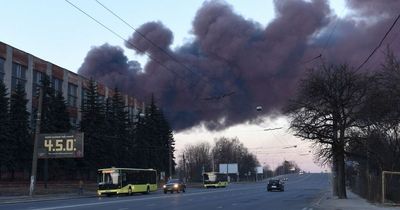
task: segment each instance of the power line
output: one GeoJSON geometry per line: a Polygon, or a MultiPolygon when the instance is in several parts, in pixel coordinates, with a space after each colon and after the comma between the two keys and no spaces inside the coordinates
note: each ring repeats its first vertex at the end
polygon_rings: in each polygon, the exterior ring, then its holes
{"type": "Polygon", "coordinates": [[[211,97],[203,98],[203,100],[218,100],[222,99],[226,97],[232,96],[232,95],[236,93],[233,91],[231,92],[222,94],[222,95],[213,96],[211,97]]]}
{"type": "MultiPolygon", "coordinates": [[[[185,69],[193,74],[200,76],[200,78],[205,80],[205,82],[209,81],[209,78],[205,76],[201,73],[193,70],[185,64],[178,60],[175,56],[171,55],[168,51],[158,45],[150,39],[144,34],[135,28],[121,17],[98,0],[94,0],[106,10],[121,21],[144,39],[150,43],[150,44],[158,49],[170,58],[175,62],[180,65],[185,69]]],[[[223,93],[220,95],[213,97],[208,97],[213,99],[210,100],[219,100],[226,97],[230,96],[234,94],[234,92],[230,92],[228,93],[223,93]]]]}
{"type": "MultiPolygon", "coordinates": [[[[306,64],[313,61],[319,59],[320,57],[321,61],[323,59],[323,55],[326,50],[327,47],[332,37],[332,36],[338,25],[340,18],[337,18],[335,24],[333,28],[329,34],[328,38],[325,43],[322,49],[319,54],[320,55],[315,56],[315,57],[303,62],[302,63],[302,64],[306,64]]],[[[347,7],[346,4],[345,5],[341,11],[340,14],[343,14],[347,7]]]]}
{"type": "Polygon", "coordinates": [[[283,128],[284,127],[277,127],[275,128],[265,128],[264,131],[266,131],[279,130],[283,128]]]}
{"type": "Polygon", "coordinates": [[[95,0],[96,2],[109,12],[116,17],[133,30],[152,45],[158,49],[173,60],[174,61],[182,66],[189,71],[194,74],[198,74],[199,76],[199,73],[194,71],[188,67],[188,66],[181,62],[176,58],[168,52],[163,48],[159,46],[154,42],[145,36],[144,34],[137,30],[131,25],[126,21],[110,9],[103,4],[98,0],[95,0]]]}
{"type": "Polygon", "coordinates": [[[306,64],[319,58],[322,58],[322,54],[320,53],[319,55],[315,56],[315,57],[303,62],[302,63],[302,64],[306,64]]]}
{"type": "MultiPolygon", "coordinates": [[[[331,32],[328,37],[327,41],[326,41],[324,46],[323,47],[322,51],[320,53],[322,59],[322,56],[324,53],[331,39],[333,34],[337,27],[339,23],[340,18],[338,17],[336,20],[336,22],[331,32]]],[[[343,14],[347,7],[346,3],[339,14],[343,14]]]]}
{"type": "Polygon", "coordinates": [[[375,47],[373,51],[371,53],[365,60],[356,70],[356,72],[361,69],[364,64],[368,62],[368,61],[381,46],[388,35],[394,27],[399,19],[400,19],[400,13],[395,20],[385,34],[379,43],[377,47],[375,47]]]}
{"type": "MultiPolygon", "coordinates": [[[[95,18],[74,4],[69,1],[70,0],[65,0],[66,2],[82,13],[100,25],[119,38],[127,43],[128,43],[133,47],[138,50],[141,51],[141,49],[140,49],[131,42],[122,37],[122,36],[104,24],[99,21],[95,18]]],[[[186,82],[190,85],[192,84],[189,82],[183,77],[176,72],[169,68],[164,64],[160,61],[155,58],[148,53],[145,53],[145,55],[149,57],[149,58],[157,63],[161,66],[163,67],[182,80],[186,82]]]]}

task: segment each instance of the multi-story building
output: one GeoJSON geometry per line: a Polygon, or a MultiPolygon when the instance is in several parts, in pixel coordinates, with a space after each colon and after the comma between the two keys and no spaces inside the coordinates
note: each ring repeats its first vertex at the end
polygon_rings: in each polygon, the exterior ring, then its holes
{"type": "MultiPolygon", "coordinates": [[[[67,103],[67,108],[69,113],[71,125],[74,127],[80,122],[81,117],[80,108],[84,95],[89,83],[89,79],[51,63],[43,60],[32,55],[1,42],[0,43],[0,80],[4,82],[9,92],[12,92],[18,84],[22,84],[25,88],[26,94],[28,100],[27,109],[31,114],[37,103],[37,89],[41,84],[41,80],[44,75],[48,75],[51,81],[52,87],[57,91],[61,91],[67,103]]],[[[126,109],[131,117],[136,116],[137,113],[145,107],[144,103],[139,104],[135,98],[127,95],[123,95],[126,107],[126,109]]],[[[100,83],[97,83],[99,95],[104,100],[113,95],[113,89],[106,86],[100,83]]]]}

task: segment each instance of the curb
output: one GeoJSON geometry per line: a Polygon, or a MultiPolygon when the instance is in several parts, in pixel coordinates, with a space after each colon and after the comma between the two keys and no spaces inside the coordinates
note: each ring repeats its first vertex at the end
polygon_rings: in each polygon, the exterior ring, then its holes
{"type": "Polygon", "coordinates": [[[79,196],[61,197],[50,197],[44,198],[36,197],[18,198],[12,199],[5,201],[0,201],[0,205],[14,204],[21,203],[38,202],[45,201],[49,201],[64,200],[75,199],[90,198],[97,197],[97,195],[88,195],[86,196],[79,196]]]}

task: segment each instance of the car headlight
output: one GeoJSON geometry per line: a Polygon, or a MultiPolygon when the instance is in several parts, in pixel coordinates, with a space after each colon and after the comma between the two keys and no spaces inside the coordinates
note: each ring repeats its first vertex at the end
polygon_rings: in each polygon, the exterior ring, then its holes
{"type": "Polygon", "coordinates": [[[163,185],[163,188],[166,188],[166,185],[163,185]]]}
{"type": "Polygon", "coordinates": [[[178,188],[178,184],[174,184],[174,188],[178,188]]]}

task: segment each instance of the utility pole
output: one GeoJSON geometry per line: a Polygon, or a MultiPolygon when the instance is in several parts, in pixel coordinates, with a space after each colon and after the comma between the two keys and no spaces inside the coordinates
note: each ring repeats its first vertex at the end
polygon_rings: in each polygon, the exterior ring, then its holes
{"type": "Polygon", "coordinates": [[[40,132],[40,128],[42,109],[43,95],[43,91],[42,87],[40,87],[39,92],[39,96],[38,107],[36,123],[35,134],[34,143],[34,147],[33,154],[31,174],[30,181],[30,187],[29,196],[33,196],[36,182],[37,164],[38,156],[37,158],[38,140],[40,132]]]}
{"type": "Polygon", "coordinates": [[[227,171],[226,169],[227,182],[229,182],[229,174],[228,176],[229,169],[228,171],[229,164],[227,162],[227,171]]]}
{"type": "Polygon", "coordinates": [[[169,141],[169,179],[173,178],[172,177],[172,149],[170,139],[169,141]]]}
{"type": "Polygon", "coordinates": [[[183,164],[183,170],[184,178],[184,182],[187,182],[186,177],[186,162],[184,153],[182,154],[183,164]]]}

